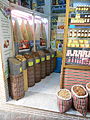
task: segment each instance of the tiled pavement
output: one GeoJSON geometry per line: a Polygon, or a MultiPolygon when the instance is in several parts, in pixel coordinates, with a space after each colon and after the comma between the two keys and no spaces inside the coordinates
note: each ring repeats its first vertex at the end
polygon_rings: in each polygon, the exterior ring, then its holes
{"type": "Polygon", "coordinates": [[[77,116],[79,117],[67,115],[53,112],[46,111],[35,109],[29,108],[27,107],[17,106],[5,104],[0,104],[0,120],[90,120],[90,118],[85,118],[81,117],[77,116]]]}

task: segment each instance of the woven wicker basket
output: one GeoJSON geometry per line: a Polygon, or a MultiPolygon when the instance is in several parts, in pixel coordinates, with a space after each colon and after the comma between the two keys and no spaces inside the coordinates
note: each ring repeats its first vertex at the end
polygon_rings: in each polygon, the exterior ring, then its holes
{"type": "Polygon", "coordinates": [[[41,61],[41,77],[42,79],[46,77],[46,65],[44,60],[42,63],[41,61]]]}
{"type": "Polygon", "coordinates": [[[51,55],[51,73],[55,71],[54,70],[56,66],[55,53],[56,52],[51,49],[49,49],[49,51],[51,55]]]}
{"type": "Polygon", "coordinates": [[[46,73],[45,60],[45,54],[42,50],[38,50],[40,51],[37,51],[41,59],[41,77],[42,79],[46,77],[46,73]]]}
{"type": "Polygon", "coordinates": [[[27,68],[28,80],[28,86],[31,87],[35,85],[35,77],[34,70],[35,72],[34,67],[35,66],[32,66],[27,68]]]}
{"type": "Polygon", "coordinates": [[[25,94],[24,89],[24,84],[23,73],[22,73],[18,75],[10,75],[10,87],[11,93],[10,94],[13,99],[17,100],[23,98],[25,94]]]}
{"type": "Polygon", "coordinates": [[[41,68],[41,64],[35,64],[35,81],[36,83],[41,81],[41,72],[40,74],[41,68]]]}
{"type": "Polygon", "coordinates": [[[35,64],[35,81],[36,83],[41,81],[41,66],[40,57],[38,53],[36,52],[32,52],[32,54],[34,58],[35,62],[34,60],[35,64]]]}
{"type": "Polygon", "coordinates": [[[86,89],[89,95],[88,100],[89,101],[88,104],[88,109],[90,112],[90,88],[88,88],[88,84],[90,84],[90,83],[87,83],[86,85],[86,89]]]}
{"type": "Polygon", "coordinates": [[[63,113],[69,110],[72,106],[72,101],[71,92],[69,90],[65,89],[59,89],[61,90],[65,90],[69,92],[70,94],[70,98],[66,99],[63,99],[63,98],[59,96],[59,94],[60,90],[57,94],[57,102],[60,113],[63,113]]]}
{"type": "Polygon", "coordinates": [[[49,64],[51,64],[50,60],[49,60],[45,62],[46,66],[46,74],[47,76],[50,75],[51,71],[50,67],[51,69],[51,65],[49,64]]]}
{"type": "Polygon", "coordinates": [[[81,85],[73,85],[71,89],[72,94],[73,98],[73,102],[75,109],[79,112],[84,116],[86,116],[87,112],[88,104],[88,94],[85,88],[81,85]],[[80,86],[86,91],[86,95],[82,96],[78,96],[74,91],[74,89],[73,91],[74,86],[80,86]]]}

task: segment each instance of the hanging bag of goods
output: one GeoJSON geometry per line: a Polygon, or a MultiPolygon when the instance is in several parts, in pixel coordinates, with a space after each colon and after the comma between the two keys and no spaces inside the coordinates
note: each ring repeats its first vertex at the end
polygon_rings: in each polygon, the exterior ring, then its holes
{"type": "Polygon", "coordinates": [[[90,112],[90,83],[87,83],[86,85],[86,89],[88,92],[89,96],[88,99],[89,97],[88,102],[89,100],[88,105],[88,109],[90,112]]]}
{"type": "Polygon", "coordinates": [[[20,62],[15,58],[9,58],[9,62],[10,74],[10,89],[11,93],[10,94],[13,99],[17,100],[22,98],[22,96],[23,98],[25,94],[24,89],[24,80],[22,70],[22,66],[21,62],[20,62]]]}
{"type": "Polygon", "coordinates": [[[27,68],[28,82],[28,86],[31,87],[35,85],[35,75],[34,64],[34,60],[33,56],[29,54],[25,54],[24,56],[27,60],[27,68]]]}
{"type": "Polygon", "coordinates": [[[71,92],[69,90],[65,89],[60,89],[60,90],[57,94],[57,102],[60,113],[63,113],[69,110],[72,106],[72,101],[71,92]]]}
{"type": "Polygon", "coordinates": [[[40,51],[37,51],[40,57],[41,61],[41,77],[42,79],[46,77],[46,73],[45,60],[45,54],[42,50],[38,50],[40,51]]]}
{"type": "Polygon", "coordinates": [[[47,76],[50,75],[51,71],[50,69],[51,67],[51,61],[50,63],[51,56],[49,51],[45,49],[44,52],[45,52],[46,60],[45,62],[46,66],[46,74],[47,76]]]}
{"type": "Polygon", "coordinates": [[[35,81],[36,83],[41,81],[41,65],[40,58],[37,52],[32,52],[33,58],[34,56],[35,64],[35,81]]]}
{"type": "Polygon", "coordinates": [[[19,23],[17,19],[15,19],[15,22],[13,24],[13,30],[14,38],[15,50],[16,56],[18,54],[19,50],[19,45],[20,41],[24,40],[23,35],[21,31],[19,23]]]}
{"type": "Polygon", "coordinates": [[[26,58],[25,57],[21,55],[17,55],[16,57],[22,64],[23,73],[24,83],[24,91],[27,91],[28,89],[28,84],[27,71],[27,67],[26,58]]]}
{"type": "Polygon", "coordinates": [[[87,112],[88,104],[88,93],[85,88],[81,85],[76,85],[72,86],[71,90],[73,98],[73,102],[75,109],[79,112],[84,116],[86,116],[87,112]]]}
{"type": "Polygon", "coordinates": [[[54,70],[55,66],[55,52],[51,49],[49,49],[49,51],[51,55],[51,74],[54,70]]]}

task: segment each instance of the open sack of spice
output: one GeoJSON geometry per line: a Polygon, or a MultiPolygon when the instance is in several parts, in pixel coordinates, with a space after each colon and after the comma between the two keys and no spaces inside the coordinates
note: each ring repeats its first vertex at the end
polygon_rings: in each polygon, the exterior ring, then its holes
{"type": "Polygon", "coordinates": [[[86,116],[87,112],[88,104],[88,93],[86,89],[81,85],[76,85],[72,86],[71,90],[73,98],[73,102],[75,109],[79,112],[84,116],[86,116]]]}
{"type": "MultiPolygon", "coordinates": [[[[90,82],[86,84],[86,89],[89,95],[88,100],[88,101],[90,101],[90,82]]],[[[88,103],[88,109],[90,112],[90,102],[89,102],[88,103]]]]}
{"type": "Polygon", "coordinates": [[[72,99],[71,92],[67,89],[60,89],[60,90],[57,94],[57,102],[59,109],[60,113],[63,113],[69,110],[72,106],[72,99]]]}

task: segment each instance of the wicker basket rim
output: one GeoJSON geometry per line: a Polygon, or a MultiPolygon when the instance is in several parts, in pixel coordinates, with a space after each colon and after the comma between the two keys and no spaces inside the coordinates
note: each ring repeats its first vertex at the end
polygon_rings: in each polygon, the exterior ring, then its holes
{"type": "Polygon", "coordinates": [[[60,89],[57,93],[57,97],[62,100],[67,100],[67,101],[72,99],[72,96],[70,90],[66,89],[60,89]],[[69,92],[70,96],[71,97],[66,99],[61,97],[58,95],[58,94],[61,90],[65,90],[69,92]]]}
{"type": "Polygon", "coordinates": [[[90,88],[87,87],[88,85],[89,83],[90,85],[90,82],[86,84],[86,89],[90,92],[90,88]]]}
{"type": "Polygon", "coordinates": [[[71,92],[78,98],[84,98],[88,97],[88,93],[84,86],[79,84],[75,85],[73,85],[71,89],[71,92]],[[82,96],[79,96],[74,92],[73,87],[75,86],[80,86],[86,91],[86,95],[82,96]]]}

